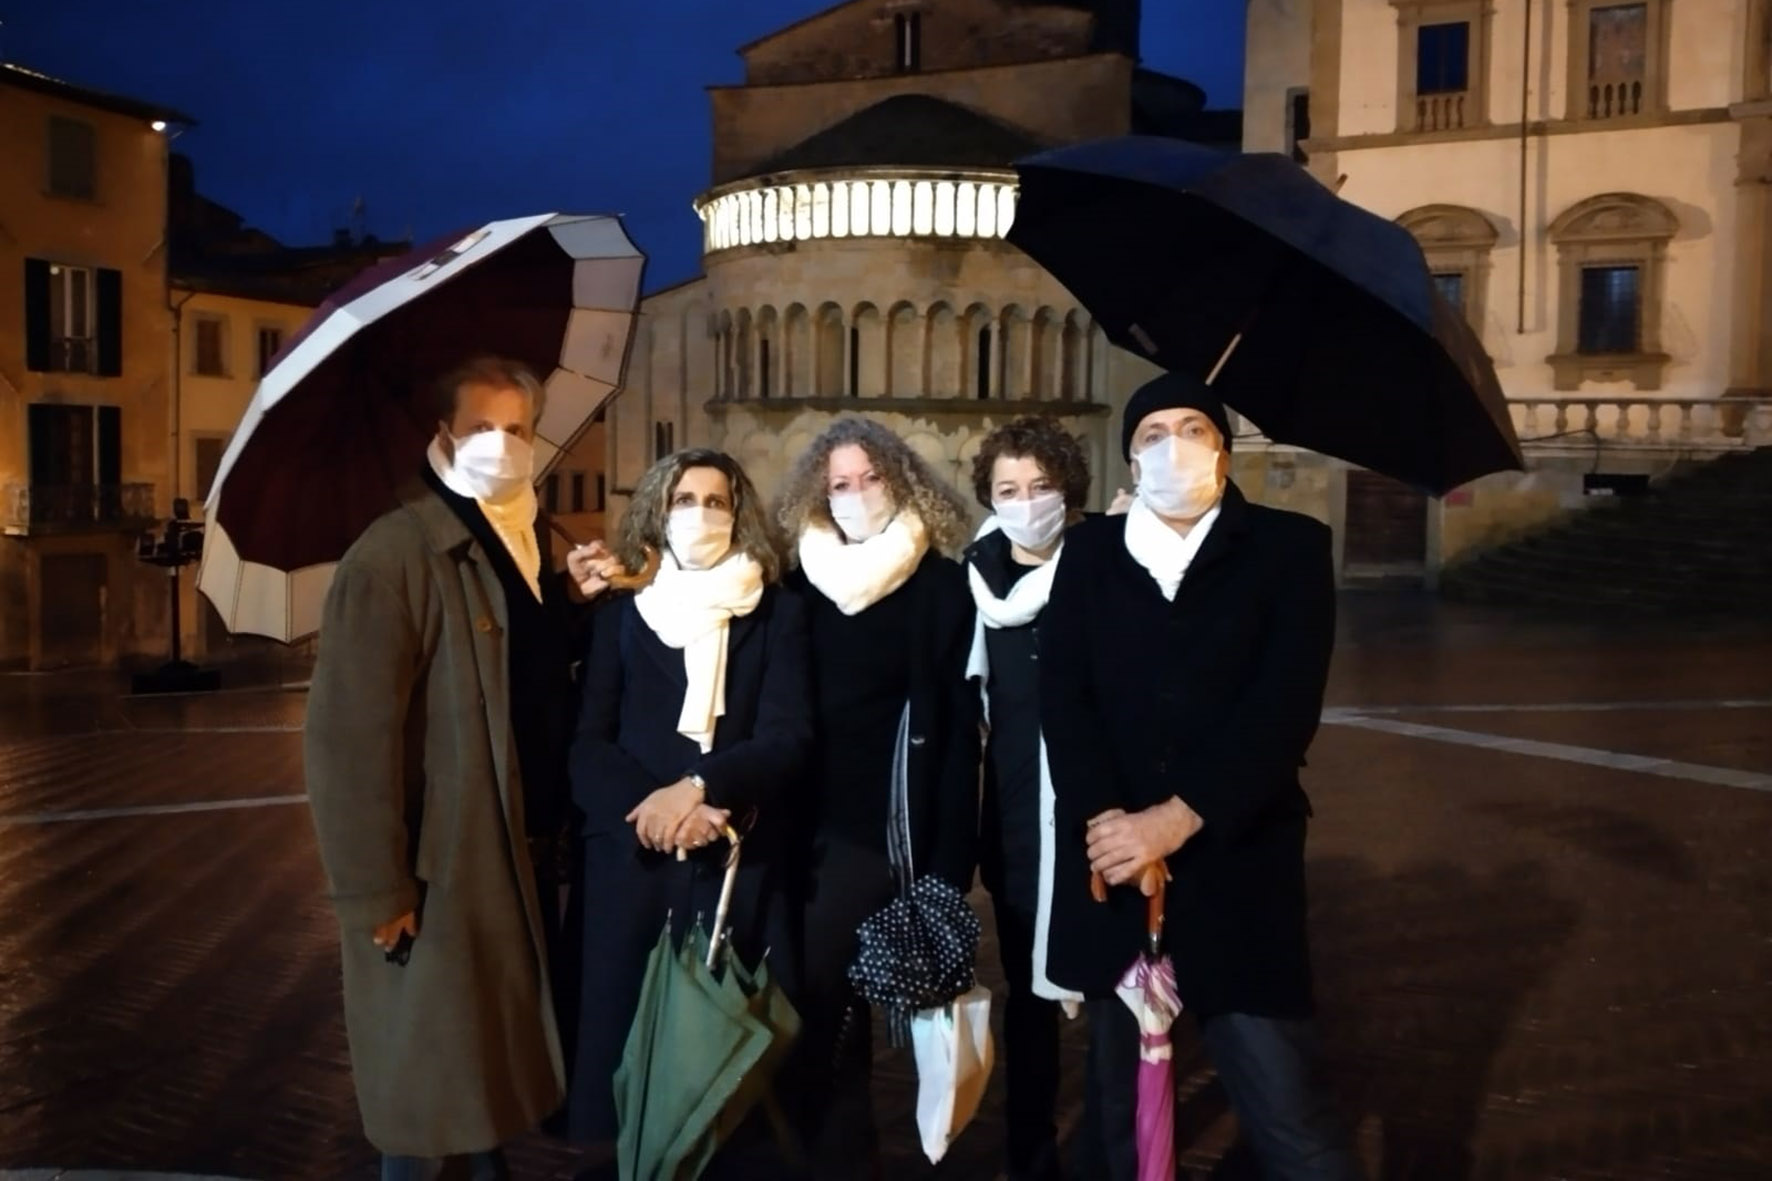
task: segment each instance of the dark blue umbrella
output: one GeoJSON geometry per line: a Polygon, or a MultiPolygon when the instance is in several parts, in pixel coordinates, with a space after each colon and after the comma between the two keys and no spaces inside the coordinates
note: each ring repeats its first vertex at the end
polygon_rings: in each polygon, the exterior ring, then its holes
{"type": "Polygon", "coordinates": [[[1487,473],[1524,467],[1494,365],[1462,316],[1438,294],[1420,248],[1405,229],[1339,198],[1291,160],[1277,155],[1236,155],[1155,137],[1127,137],[1060,148],[1018,162],[1022,188],[1008,239],[1045,267],[1079,299],[1116,343],[1168,369],[1211,381],[1222,399],[1276,441],[1320,451],[1439,494],[1487,473]]]}

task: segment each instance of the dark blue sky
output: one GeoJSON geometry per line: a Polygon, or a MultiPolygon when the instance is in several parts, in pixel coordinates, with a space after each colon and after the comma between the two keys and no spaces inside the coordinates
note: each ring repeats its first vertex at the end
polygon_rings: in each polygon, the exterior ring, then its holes
{"type": "MultiPolygon", "coordinates": [[[[77,82],[171,105],[200,121],[175,144],[195,161],[199,188],[291,245],[324,241],[363,197],[369,229],[385,237],[413,232],[421,239],[487,219],[549,210],[621,212],[650,259],[649,289],[695,273],[700,232],[687,204],[708,180],[708,112],[703,86],[741,81],[736,46],[828,6],[831,0],[507,0],[503,5],[427,0],[0,0],[0,50],[8,60],[77,82]]],[[[1214,107],[1240,103],[1244,0],[1145,0],[1145,64],[1201,83],[1214,107]]]]}

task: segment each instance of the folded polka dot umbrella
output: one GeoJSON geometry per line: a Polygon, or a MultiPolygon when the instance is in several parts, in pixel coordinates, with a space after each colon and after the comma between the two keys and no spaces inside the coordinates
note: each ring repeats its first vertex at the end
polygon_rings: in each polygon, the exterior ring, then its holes
{"type": "Polygon", "coordinates": [[[315,632],[335,564],[371,521],[394,505],[399,487],[417,475],[437,418],[429,403],[437,379],[476,356],[494,355],[524,362],[537,372],[548,392],[536,439],[538,481],[571,445],[621,384],[636,318],[645,260],[616,217],[543,214],[491,223],[366,270],[322,306],[283,350],[257,388],[222,460],[205,511],[205,544],[198,584],[230,630],[292,642],[315,632]]]}

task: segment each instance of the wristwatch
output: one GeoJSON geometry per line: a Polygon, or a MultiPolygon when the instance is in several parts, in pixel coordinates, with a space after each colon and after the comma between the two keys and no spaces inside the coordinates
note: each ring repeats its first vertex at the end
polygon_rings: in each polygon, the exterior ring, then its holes
{"type": "Polygon", "coordinates": [[[706,782],[700,774],[692,772],[686,776],[687,781],[697,788],[705,801],[708,791],[706,782]]]}

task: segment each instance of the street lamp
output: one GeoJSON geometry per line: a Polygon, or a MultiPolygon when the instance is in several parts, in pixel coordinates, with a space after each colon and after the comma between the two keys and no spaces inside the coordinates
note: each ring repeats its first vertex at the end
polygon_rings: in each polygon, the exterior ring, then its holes
{"type": "Polygon", "coordinates": [[[179,570],[201,559],[204,531],[203,522],[190,520],[188,500],[179,498],[174,500],[172,517],[159,534],[149,531],[139,536],[137,544],[137,560],[168,570],[169,584],[171,645],[170,660],[156,670],[133,677],[133,692],[137,694],[207,692],[220,689],[220,677],[217,671],[203,669],[181,658],[181,614],[179,570]]]}

